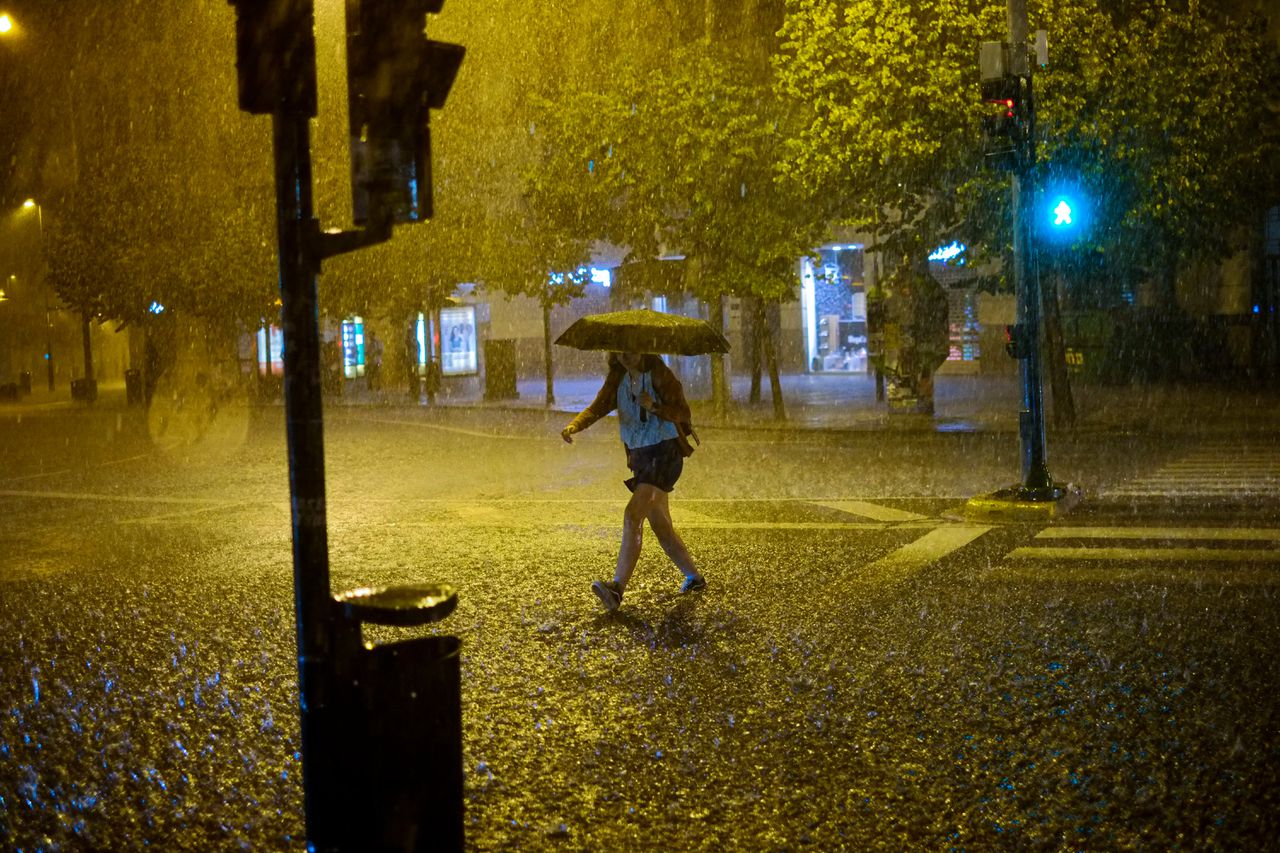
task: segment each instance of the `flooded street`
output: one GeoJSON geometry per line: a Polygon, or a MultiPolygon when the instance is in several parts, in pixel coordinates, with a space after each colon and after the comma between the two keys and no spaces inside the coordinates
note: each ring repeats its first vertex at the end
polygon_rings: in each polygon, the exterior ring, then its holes
{"type": "MultiPolygon", "coordinates": [[[[960,523],[944,516],[961,502],[951,497],[902,497],[899,483],[841,493],[828,474],[782,490],[778,476],[812,459],[805,444],[767,441],[751,433],[709,431],[672,500],[673,516],[710,586],[679,597],[679,575],[650,538],[620,611],[606,615],[587,585],[612,570],[623,500],[621,453],[608,433],[566,448],[539,412],[507,417],[369,409],[330,414],[328,467],[333,588],[435,580],[456,585],[461,603],[435,630],[461,637],[467,848],[747,850],[1062,847],[1247,847],[1275,831],[1277,775],[1275,664],[1280,641],[1274,617],[1277,551],[1241,561],[1157,558],[1090,576],[1079,562],[1018,560],[1046,525],[960,523]]],[[[76,471],[3,483],[1,624],[9,641],[0,660],[0,825],[15,850],[303,849],[287,493],[278,420],[248,425],[249,441],[226,455],[177,457],[154,451],[113,465],[105,450],[76,471]]],[[[1067,524],[1066,544],[1115,523],[1196,526],[1195,520],[1122,517],[1104,504],[1067,524]]],[[[1277,548],[1273,525],[1208,516],[1203,526],[1243,531],[1218,547],[1277,548]]],[[[935,435],[929,465],[890,478],[928,481],[974,448],[935,435]]],[[[834,455],[867,453],[868,437],[816,436],[834,455]]],[[[384,643],[431,630],[383,628],[369,636],[384,643]]]]}

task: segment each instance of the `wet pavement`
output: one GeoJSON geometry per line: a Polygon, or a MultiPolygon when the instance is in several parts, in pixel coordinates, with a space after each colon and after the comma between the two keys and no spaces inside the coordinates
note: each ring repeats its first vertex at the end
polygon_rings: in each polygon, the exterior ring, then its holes
{"type": "MultiPolygon", "coordinates": [[[[443,411],[355,406],[331,410],[326,437],[333,591],[386,582],[448,581],[460,589],[459,609],[437,629],[463,638],[464,765],[470,850],[1268,849],[1280,830],[1276,612],[1279,502],[1266,496],[1251,507],[1189,502],[1173,521],[1159,505],[1098,503],[1056,525],[964,525],[948,518],[964,496],[1015,474],[1018,453],[1008,432],[817,431],[800,438],[758,429],[711,428],[672,498],[676,522],[711,584],[704,593],[678,597],[679,575],[650,543],[618,615],[603,614],[587,586],[612,568],[626,472],[607,422],[568,448],[556,438],[560,415],[477,404],[443,411]],[[1097,560],[1088,545],[1127,533],[1132,551],[1097,560]]],[[[0,719],[0,835],[6,848],[26,850],[303,849],[287,485],[279,411],[228,412],[197,442],[135,434],[149,419],[109,405],[77,421],[29,410],[22,423],[0,419],[5,465],[0,481],[0,719]]],[[[1202,447],[1196,429],[1181,436],[1092,435],[1051,448],[1063,474],[1117,492],[1202,447]]],[[[1276,450],[1253,433],[1214,441],[1276,450]]],[[[380,642],[417,633],[381,629],[380,642]]]]}

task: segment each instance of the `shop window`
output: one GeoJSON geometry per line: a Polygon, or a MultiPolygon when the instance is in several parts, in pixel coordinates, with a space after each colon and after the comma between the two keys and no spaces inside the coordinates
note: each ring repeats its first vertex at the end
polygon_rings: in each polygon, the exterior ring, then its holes
{"type": "Polygon", "coordinates": [[[256,336],[257,342],[257,353],[259,376],[283,376],[284,367],[283,362],[283,333],[280,327],[273,325],[259,329],[256,336]]]}
{"type": "Polygon", "coordinates": [[[977,319],[977,296],[972,290],[952,290],[948,292],[949,313],[948,318],[950,343],[948,361],[976,361],[980,359],[980,326],[977,319]]]}
{"type": "Polygon", "coordinates": [[[343,322],[341,328],[343,368],[343,375],[348,379],[363,377],[365,373],[365,339],[363,319],[358,315],[343,322]]]}
{"type": "Polygon", "coordinates": [[[812,371],[865,372],[867,368],[867,333],[866,300],[863,280],[864,254],[860,245],[826,247],[821,250],[818,265],[807,258],[802,261],[801,282],[801,301],[804,318],[809,366],[812,371]]]}

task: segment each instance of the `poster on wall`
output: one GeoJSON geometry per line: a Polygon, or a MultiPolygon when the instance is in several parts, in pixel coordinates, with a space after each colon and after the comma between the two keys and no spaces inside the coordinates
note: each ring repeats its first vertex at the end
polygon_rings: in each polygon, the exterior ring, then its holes
{"type": "Polygon", "coordinates": [[[477,344],[474,306],[459,306],[440,309],[441,371],[444,376],[470,375],[478,373],[477,344]]]}

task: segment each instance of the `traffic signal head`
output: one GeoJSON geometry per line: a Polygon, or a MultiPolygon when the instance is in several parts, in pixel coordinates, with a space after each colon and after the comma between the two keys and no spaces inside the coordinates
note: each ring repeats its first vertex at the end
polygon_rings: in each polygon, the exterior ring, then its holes
{"type": "Polygon", "coordinates": [[[239,107],[244,111],[255,114],[285,113],[315,117],[317,113],[316,61],[313,0],[228,0],[236,8],[236,33],[239,107]]]}
{"type": "Polygon", "coordinates": [[[1013,76],[1005,76],[999,78],[981,81],[981,93],[985,108],[982,118],[984,149],[989,164],[996,168],[1007,169],[1015,168],[1019,161],[1023,138],[1020,80],[1013,76]]]}
{"type": "Polygon", "coordinates": [[[440,11],[444,0],[346,0],[348,71],[349,118],[351,147],[354,220],[360,224],[372,217],[385,217],[401,224],[422,221],[432,216],[429,123],[429,110],[442,107],[463,59],[464,47],[425,38],[425,15],[440,11]]]}
{"type": "Polygon", "coordinates": [[[1010,357],[1017,359],[1029,358],[1030,354],[1029,328],[1024,324],[1014,324],[1004,326],[1005,336],[1005,350],[1010,357]]]}
{"type": "Polygon", "coordinates": [[[1057,183],[1046,187],[1037,206],[1038,231],[1043,241],[1059,245],[1072,243],[1083,237],[1089,225],[1090,212],[1086,194],[1074,185],[1057,183]]]}

